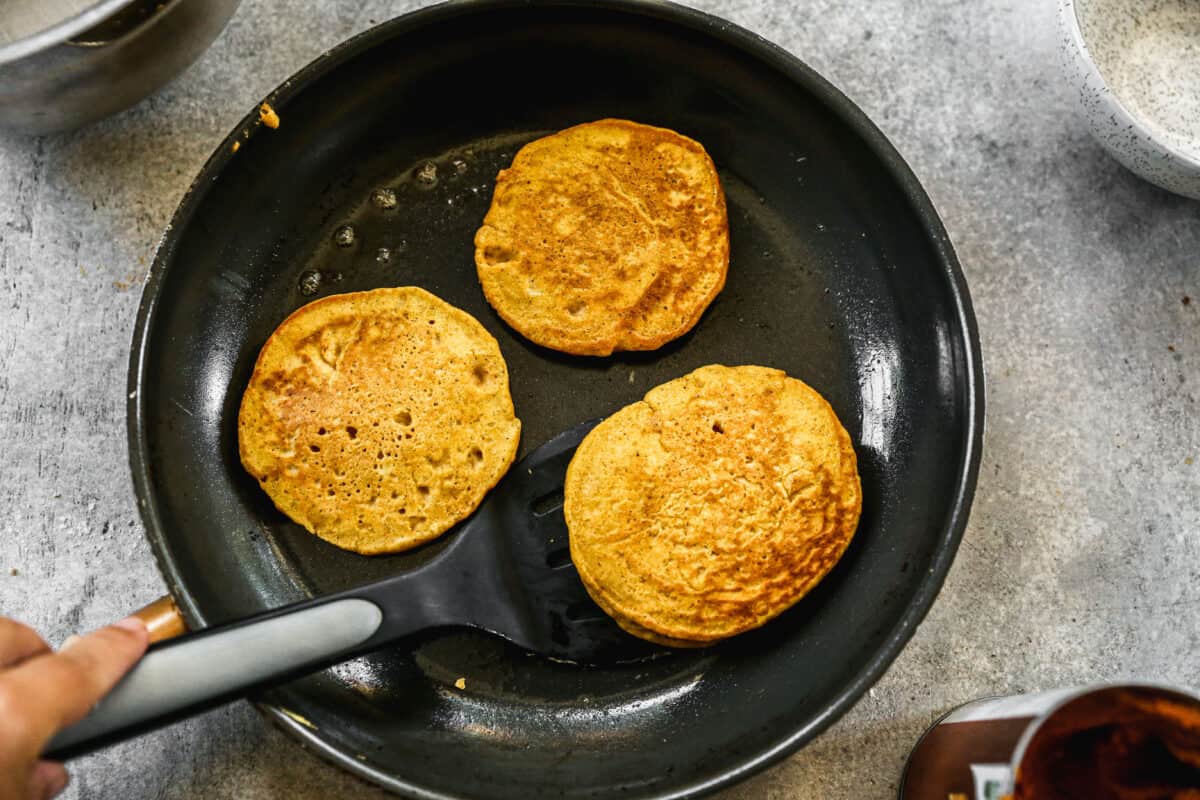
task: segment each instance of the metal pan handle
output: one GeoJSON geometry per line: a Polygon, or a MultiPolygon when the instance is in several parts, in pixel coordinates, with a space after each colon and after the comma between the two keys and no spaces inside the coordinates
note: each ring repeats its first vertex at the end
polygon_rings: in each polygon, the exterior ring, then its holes
{"type": "Polygon", "coordinates": [[[145,625],[149,633],[149,642],[155,643],[177,637],[187,632],[187,625],[173,597],[166,595],[133,613],[132,616],[139,618],[145,625]]]}
{"type": "MultiPolygon", "coordinates": [[[[59,761],[84,754],[216,706],[257,689],[326,666],[382,644],[381,638],[395,636],[394,625],[384,626],[384,614],[379,605],[367,597],[368,591],[307,601],[225,625],[216,626],[153,645],[147,654],[85,719],[60,731],[49,743],[42,757],[59,761]]],[[[156,608],[162,618],[158,635],[171,632],[181,621],[170,623],[170,608],[164,605],[156,608]]]]}

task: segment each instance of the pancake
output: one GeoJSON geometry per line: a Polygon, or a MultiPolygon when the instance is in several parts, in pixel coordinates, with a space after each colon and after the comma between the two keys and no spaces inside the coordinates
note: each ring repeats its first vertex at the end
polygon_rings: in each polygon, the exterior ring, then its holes
{"type": "Polygon", "coordinates": [[[724,195],[715,166],[700,143],[670,130],[622,120],[607,119],[570,128],[524,145],[509,168],[499,173],[490,209],[475,237],[475,263],[486,299],[510,326],[536,344],[571,354],[601,356],[617,350],[653,350],[689,331],[725,284],[729,256],[728,226],[724,195]]]}
{"type": "Polygon", "coordinates": [[[304,306],[286,319],[265,342],[243,398],[238,421],[241,462],[283,513],[319,537],[339,547],[364,554],[393,553],[430,541],[472,513],[515,459],[520,430],[509,390],[507,368],[496,341],[475,318],[417,287],[402,287],[330,296],[304,306]]]}
{"type": "Polygon", "coordinates": [[[693,645],[716,641],[760,626],[797,602],[831,570],[853,538],[861,510],[861,489],[851,440],[828,403],[813,389],[781,371],[763,367],[710,365],[657,387],[599,424],[581,443],[567,470],[564,503],[571,557],[585,586],[597,604],[632,634],[667,645],[693,645]]]}

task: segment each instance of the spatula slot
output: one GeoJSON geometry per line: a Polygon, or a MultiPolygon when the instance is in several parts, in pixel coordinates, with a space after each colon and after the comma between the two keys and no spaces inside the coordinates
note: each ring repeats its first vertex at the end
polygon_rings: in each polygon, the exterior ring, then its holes
{"type": "Polygon", "coordinates": [[[543,495],[535,499],[531,505],[531,512],[538,517],[545,516],[561,508],[564,501],[562,488],[560,488],[543,495]]]}
{"type": "Polygon", "coordinates": [[[593,603],[589,601],[575,602],[566,608],[565,616],[569,622],[579,622],[608,619],[603,611],[593,603]]]}
{"type": "Polygon", "coordinates": [[[547,555],[546,562],[547,568],[556,569],[571,564],[570,552],[568,547],[562,547],[552,551],[547,555]]]}

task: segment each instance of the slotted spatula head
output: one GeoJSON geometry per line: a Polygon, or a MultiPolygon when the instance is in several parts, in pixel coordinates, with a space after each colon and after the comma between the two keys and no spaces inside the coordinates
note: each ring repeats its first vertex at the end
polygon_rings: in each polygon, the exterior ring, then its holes
{"type": "Polygon", "coordinates": [[[579,443],[599,421],[594,420],[579,425],[551,439],[514,466],[472,518],[454,536],[459,537],[438,560],[470,574],[474,582],[458,587],[473,601],[461,621],[499,635],[527,649],[555,658],[585,664],[613,663],[650,657],[666,649],[627,634],[591,600],[571,561],[563,509],[563,489],[567,467],[579,443]]]}

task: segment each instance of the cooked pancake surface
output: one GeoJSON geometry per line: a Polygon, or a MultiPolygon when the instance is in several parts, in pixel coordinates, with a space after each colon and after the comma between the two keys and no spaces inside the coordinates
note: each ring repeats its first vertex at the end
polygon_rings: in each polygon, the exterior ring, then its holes
{"type": "Polygon", "coordinates": [[[264,344],[242,401],[238,423],[241,460],[281,511],[316,535],[340,547],[365,554],[402,551],[434,538],[471,513],[514,461],[520,433],[509,390],[507,368],[495,339],[473,317],[417,287],[401,287],[330,296],[306,305],[287,318],[264,344]]]}
{"type": "Polygon", "coordinates": [[[606,119],[570,128],[524,145],[509,168],[499,173],[491,206],[475,238],[475,262],[486,298],[504,320],[526,338],[546,347],[578,355],[607,355],[616,350],[653,350],[689,331],[724,285],[729,261],[728,225],[723,191],[714,164],[700,144],[673,131],[622,120],[606,119]]]}
{"type": "Polygon", "coordinates": [[[564,505],[572,560],[593,599],[631,633],[663,644],[709,643],[757,627],[790,607],[820,581],[842,555],[855,532],[861,509],[861,491],[852,442],[830,406],[814,389],[778,370],[763,367],[710,365],[650,390],[643,400],[627,406],[598,425],[582,442],[567,470],[564,505]]]}

